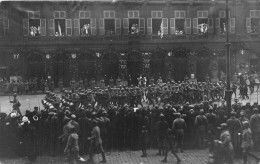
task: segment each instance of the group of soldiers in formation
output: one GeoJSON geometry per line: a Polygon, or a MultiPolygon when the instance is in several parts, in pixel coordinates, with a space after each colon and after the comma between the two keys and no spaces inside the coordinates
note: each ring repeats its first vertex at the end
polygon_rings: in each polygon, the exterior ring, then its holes
{"type": "MultiPolygon", "coordinates": [[[[79,85],[76,86],[74,81],[70,86],[70,91],[64,91],[66,92],[74,92],[73,96],[74,95],[77,96],[77,94],[84,95],[84,93],[89,100],[94,99],[102,106],[108,106],[109,104],[113,104],[118,106],[122,106],[126,103],[132,107],[140,105],[143,106],[142,102],[146,102],[149,105],[153,105],[162,103],[165,104],[169,103],[172,104],[182,104],[187,102],[192,103],[198,103],[202,101],[206,98],[213,101],[223,99],[224,97],[224,91],[226,86],[225,82],[217,82],[213,83],[209,82],[189,82],[187,78],[186,80],[181,82],[168,81],[167,83],[163,83],[161,78],[158,79],[156,83],[152,78],[148,84],[145,76],[144,78],[140,77],[138,80],[138,85],[127,85],[120,83],[120,79],[117,79],[115,86],[113,81],[106,86],[104,80],[101,80],[98,86],[92,85],[96,82],[91,82],[91,87],[83,85],[83,80],[79,81],[79,85]],[[79,91],[76,94],[74,91],[79,91]]],[[[60,85],[60,91],[63,91],[62,85],[60,85]]]]}

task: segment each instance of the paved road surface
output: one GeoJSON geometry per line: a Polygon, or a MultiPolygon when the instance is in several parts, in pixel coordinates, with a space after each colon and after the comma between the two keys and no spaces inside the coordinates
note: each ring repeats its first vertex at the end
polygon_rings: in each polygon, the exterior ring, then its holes
{"type": "MultiPolygon", "coordinates": [[[[44,97],[46,95],[42,94],[39,94],[41,95],[18,95],[18,98],[21,104],[21,106],[20,108],[23,115],[25,112],[25,110],[33,110],[34,105],[35,106],[39,106],[42,110],[43,108],[41,101],[44,97]]],[[[10,113],[12,109],[12,105],[13,104],[9,103],[9,96],[0,96],[0,108],[1,112],[3,112],[10,113]]],[[[259,91],[252,94],[249,94],[249,99],[242,100],[240,97],[238,101],[244,105],[248,102],[249,102],[252,104],[255,102],[257,102],[257,98],[260,99],[260,92],[260,88],[259,91]]],[[[232,101],[234,101],[234,96],[233,94],[232,101]]],[[[237,90],[237,94],[239,97],[239,93],[237,90]]],[[[11,99],[14,97],[10,96],[10,100],[11,99]]],[[[259,99],[259,104],[260,102],[260,100],[259,99]]]]}
{"type": "MultiPolygon", "coordinates": [[[[119,151],[111,152],[106,152],[107,160],[107,164],[162,164],[161,160],[164,158],[162,156],[158,156],[156,155],[157,151],[155,150],[148,150],[147,153],[148,153],[148,157],[144,158],[140,157],[141,153],[141,151],[129,151],[117,152],[119,151]]],[[[208,158],[208,151],[206,150],[187,150],[183,152],[185,153],[179,153],[179,155],[182,160],[183,161],[179,164],[207,164],[208,158]]],[[[37,158],[36,164],[58,164],[67,163],[64,156],[55,157],[45,156],[41,156],[37,158]]],[[[4,159],[0,160],[0,164],[27,164],[28,162],[27,158],[18,158],[16,159],[4,159]]],[[[169,152],[168,161],[169,164],[173,164],[177,163],[177,161],[174,156],[170,153],[169,152]]],[[[94,159],[96,163],[99,163],[102,159],[101,155],[96,155],[94,159]]],[[[233,164],[243,164],[242,159],[235,159],[233,164]]],[[[250,158],[248,164],[257,164],[252,160],[250,158]]],[[[83,156],[84,160],[88,159],[88,157],[87,156],[83,156]]]]}

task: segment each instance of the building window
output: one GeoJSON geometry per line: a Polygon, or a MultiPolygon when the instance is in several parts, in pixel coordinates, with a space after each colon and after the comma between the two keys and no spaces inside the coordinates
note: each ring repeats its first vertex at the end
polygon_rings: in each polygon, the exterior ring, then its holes
{"type": "Polygon", "coordinates": [[[72,20],[70,19],[66,19],[66,12],[64,11],[54,11],[53,17],[55,18],[53,19],[49,19],[48,22],[48,31],[50,36],[62,37],[65,36],[72,36],[72,20]]]}
{"type": "Polygon", "coordinates": [[[167,18],[163,18],[163,12],[161,11],[152,11],[151,14],[152,17],[147,19],[147,34],[150,35],[157,35],[161,37],[163,37],[163,35],[168,34],[168,20],[167,18]]]}
{"type": "Polygon", "coordinates": [[[80,27],[80,35],[83,36],[90,36],[91,32],[90,20],[91,14],[89,11],[80,11],[79,14],[80,21],[79,19],[80,27]]]}
{"type": "Polygon", "coordinates": [[[29,25],[29,36],[40,36],[40,12],[38,11],[28,11],[29,25]]]}
{"type": "MultiPolygon", "coordinates": [[[[226,34],[227,29],[226,20],[226,12],[225,10],[221,10],[220,12],[219,10],[219,18],[216,18],[216,33],[219,34],[226,34]]],[[[229,15],[228,14],[229,20],[229,32],[231,33],[235,33],[235,18],[231,18],[230,16],[230,12],[228,13],[229,15]]]]}
{"type": "Polygon", "coordinates": [[[185,19],[186,15],[185,11],[175,11],[174,14],[175,12],[174,16],[175,14],[175,35],[180,35],[185,34],[185,19]]]}
{"type": "Polygon", "coordinates": [[[140,18],[140,12],[136,10],[132,10],[128,11],[128,18],[124,18],[123,21],[123,31],[124,35],[144,35],[145,32],[144,31],[145,27],[144,29],[145,21],[144,23],[144,18],[140,18]]]}
{"type": "Polygon", "coordinates": [[[202,10],[201,11],[197,11],[197,18],[193,18],[193,34],[197,34],[203,36],[207,36],[209,34],[213,34],[213,20],[212,18],[208,18],[208,11],[202,10]]]}
{"type": "Polygon", "coordinates": [[[74,36],[79,36],[79,35],[83,37],[87,37],[91,35],[96,35],[96,19],[91,18],[91,12],[89,11],[79,11],[78,16],[79,19],[74,19],[74,36]]]}
{"type": "Polygon", "coordinates": [[[8,34],[9,30],[9,26],[8,11],[6,10],[0,10],[0,37],[6,36],[8,34]]]}
{"type": "Polygon", "coordinates": [[[186,12],[182,10],[178,10],[174,12],[174,18],[171,18],[170,21],[170,31],[172,35],[179,35],[190,34],[191,32],[191,20],[190,18],[186,18],[186,12]]]}
{"type": "Polygon", "coordinates": [[[99,34],[102,35],[111,36],[116,35],[120,35],[121,33],[121,20],[120,18],[116,18],[115,15],[115,11],[104,11],[104,18],[100,19],[99,24],[99,34]]]}
{"type": "Polygon", "coordinates": [[[46,36],[46,19],[41,19],[40,15],[40,11],[27,11],[27,18],[25,19],[23,19],[23,34],[24,36],[37,37],[42,36],[46,36]]]}
{"type": "Polygon", "coordinates": [[[250,10],[250,17],[246,18],[246,25],[247,33],[255,34],[259,34],[260,32],[260,10],[250,10]]]}
{"type": "Polygon", "coordinates": [[[65,36],[66,34],[66,27],[65,23],[66,19],[65,20],[66,16],[66,12],[64,11],[55,11],[54,14],[54,20],[55,32],[55,36],[65,36]]]}
{"type": "Polygon", "coordinates": [[[203,35],[208,34],[208,11],[199,11],[197,12],[198,22],[198,34],[199,34],[203,35]]]}

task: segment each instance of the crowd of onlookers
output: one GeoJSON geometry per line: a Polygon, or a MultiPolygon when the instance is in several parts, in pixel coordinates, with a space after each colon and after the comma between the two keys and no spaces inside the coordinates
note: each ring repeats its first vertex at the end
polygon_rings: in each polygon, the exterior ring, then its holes
{"type": "Polygon", "coordinates": [[[94,123],[100,128],[100,134],[105,151],[114,150],[127,150],[125,149],[137,150],[141,149],[145,158],[147,148],[158,148],[158,155],[165,155],[165,151],[168,149],[165,144],[168,140],[171,133],[179,151],[182,152],[186,149],[202,149],[209,148],[210,152],[215,152],[214,140],[220,139],[221,129],[219,131],[218,127],[226,127],[231,137],[231,141],[235,155],[240,156],[244,150],[240,147],[244,137],[238,134],[243,134],[243,122],[247,121],[252,133],[252,139],[254,144],[253,149],[260,150],[260,122],[259,107],[257,103],[253,105],[247,103],[244,107],[236,101],[232,106],[232,112],[228,110],[224,102],[219,106],[213,102],[204,101],[200,104],[195,105],[191,105],[187,103],[182,105],[173,105],[167,104],[134,108],[127,105],[121,106],[115,106],[111,105],[105,108],[93,103],[82,107],[57,104],[46,106],[44,110],[35,107],[33,112],[28,110],[23,117],[18,111],[19,107],[12,101],[14,110],[10,113],[1,113],[0,126],[0,155],[12,157],[17,156],[28,156],[31,161],[34,161],[38,155],[47,154],[54,156],[63,154],[64,149],[66,146],[69,134],[69,130],[65,129],[75,128],[75,132],[78,136],[79,155],[84,155],[89,153],[89,148],[91,145],[89,138],[92,134],[94,123]],[[167,130],[173,130],[170,134],[167,130]]]}

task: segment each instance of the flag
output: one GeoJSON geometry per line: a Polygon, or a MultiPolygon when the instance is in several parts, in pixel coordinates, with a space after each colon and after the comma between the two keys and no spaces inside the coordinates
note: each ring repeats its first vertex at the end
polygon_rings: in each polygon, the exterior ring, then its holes
{"type": "Polygon", "coordinates": [[[164,35],[163,30],[163,20],[161,21],[160,30],[160,37],[163,38],[163,33],[164,35]]]}
{"type": "Polygon", "coordinates": [[[62,36],[61,29],[59,21],[58,20],[58,24],[59,36],[62,36]]]}

